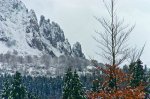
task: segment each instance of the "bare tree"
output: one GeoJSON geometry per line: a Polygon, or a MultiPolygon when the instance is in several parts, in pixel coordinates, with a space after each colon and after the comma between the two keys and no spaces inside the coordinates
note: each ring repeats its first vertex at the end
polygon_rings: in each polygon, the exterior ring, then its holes
{"type": "Polygon", "coordinates": [[[129,58],[128,56],[129,59],[129,63],[133,63],[137,61],[139,58],[140,60],[141,55],[142,55],[146,44],[145,43],[141,49],[137,49],[137,47],[131,49],[129,55],[128,54],[129,58]]]}
{"type": "Polygon", "coordinates": [[[98,34],[100,38],[96,37],[93,38],[100,44],[98,46],[101,50],[102,52],[100,53],[102,54],[98,53],[99,54],[108,61],[113,65],[118,65],[125,61],[127,59],[129,51],[130,51],[129,47],[127,43],[128,38],[130,33],[133,31],[134,27],[134,25],[130,27],[130,24],[124,25],[124,19],[120,20],[117,15],[116,10],[116,0],[108,0],[111,2],[105,2],[107,1],[103,0],[104,3],[107,11],[109,15],[109,18],[103,18],[105,17],[99,18],[95,17],[101,25],[104,30],[103,32],[95,32],[98,34]]]}

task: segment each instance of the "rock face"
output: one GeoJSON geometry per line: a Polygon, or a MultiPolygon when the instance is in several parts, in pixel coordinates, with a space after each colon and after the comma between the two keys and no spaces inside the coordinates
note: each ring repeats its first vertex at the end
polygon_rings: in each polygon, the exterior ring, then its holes
{"type": "Polygon", "coordinates": [[[28,19],[29,17],[29,23],[26,28],[26,40],[30,47],[39,49],[41,51],[44,49],[43,46],[41,39],[39,28],[38,22],[34,11],[32,9],[29,13],[28,19]]]}
{"type": "Polygon", "coordinates": [[[77,42],[73,45],[72,52],[73,56],[78,57],[85,57],[82,51],[81,44],[78,42],[77,42]]]}
{"type": "Polygon", "coordinates": [[[76,57],[85,58],[84,53],[83,55],[82,49],[80,43],[77,42],[77,43],[73,45],[73,48],[71,48],[71,46],[68,40],[69,39],[66,39],[63,31],[57,23],[49,21],[51,20],[49,19],[44,19],[46,18],[42,15],[39,22],[38,21],[35,13],[34,10],[30,10],[30,12],[26,7],[21,1],[17,0],[0,0],[0,46],[3,48],[0,48],[0,53],[3,53],[12,52],[15,50],[21,55],[41,55],[44,53],[49,54],[52,56],[54,56],[67,55],[76,57]]]}

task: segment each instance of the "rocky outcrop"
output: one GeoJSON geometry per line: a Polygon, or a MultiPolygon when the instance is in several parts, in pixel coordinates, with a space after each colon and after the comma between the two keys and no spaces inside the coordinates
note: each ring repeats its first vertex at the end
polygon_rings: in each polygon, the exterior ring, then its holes
{"type": "MultiPolygon", "coordinates": [[[[0,0],[0,44],[2,44],[6,51],[11,51],[15,50],[22,54],[30,54],[34,53],[35,55],[37,52],[37,55],[40,54],[46,53],[51,55],[52,56],[69,55],[71,56],[84,58],[84,55],[82,51],[81,45],[78,43],[76,43],[71,49],[71,46],[68,40],[69,39],[66,39],[63,31],[60,26],[56,23],[55,22],[51,22],[50,19],[46,19],[43,15],[40,17],[40,21],[38,23],[37,17],[33,9],[29,11],[26,7],[21,1],[17,0],[0,0]]],[[[0,50],[0,53],[4,52],[3,51],[0,50]]]]}
{"type": "Polygon", "coordinates": [[[31,47],[39,49],[41,51],[42,51],[44,47],[43,48],[43,44],[41,40],[41,35],[40,34],[38,22],[35,12],[32,10],[30,10],[28,17],[29,23],[27,27],[26,28],[26,38],[27,42],[29,45],[31,47]]]}
{"type": "Polygon", "coordinates": [[[76,42],[73,46],[72,51],[72,55],[75,57],[81,57],[85,58],[85,57],[82,51],[81,44],[78,42],[76,42]]]}

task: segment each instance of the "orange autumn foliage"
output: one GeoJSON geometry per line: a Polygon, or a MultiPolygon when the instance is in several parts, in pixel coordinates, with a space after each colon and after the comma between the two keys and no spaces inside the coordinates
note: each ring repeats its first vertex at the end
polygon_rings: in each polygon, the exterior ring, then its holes
{"type": "Polygon", "coordinates": [[[144,85],[141,83],[138,87],[134,88],[130,87],[130,85],[129,84],[131,79],[132,79],[130,75],[123,72],[118,66],[114,65],[115,66],[106,65],[106,69],[98,67],[98,69],[99,69],[103,72],[103,76],[105,80],[104,81],[102,85],[102,88],[98,91],[100,92],[91,92],[87,93],[88,95],[87,94],[88,99],[144,99],[145,95],[144,90],[144,85]],[[113,87],[110,86],[109,83],[113,78],[114,82],[115,82],[113,87]]]}

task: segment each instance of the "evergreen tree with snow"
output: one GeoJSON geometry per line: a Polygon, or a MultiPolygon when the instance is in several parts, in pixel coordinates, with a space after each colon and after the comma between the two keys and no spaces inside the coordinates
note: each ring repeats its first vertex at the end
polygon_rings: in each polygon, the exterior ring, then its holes
{"type": "Polygon", "coordinates": [[[64,78],[63,94],[63,99],[85,99],[84,93],[82,87],[83,87],[81,82],[80,81],[79,77],[76,71],[73,73],[70,68],[69,68],[64,78]]]}
{"type": "Polygon", "coordinates": [[[130,84],[132,87],[136,87],[140,85],[144,80],[144,70],[142,64],[142,62],[139,58],[133,68],[132,75],[132,79],[130,84]]]}
{"type": "Polygon", "coordinates": [[[74,74],[72,82],[73,80],[73,99],[85,99],[83,88],[83,86],[76,71],[75,70],[74,74]]]}
{"type": "Polygon", "coordinates": [[[9,99],[25,99],[26,97],[26,93],[27,93],[25,88],[22,83],[22,78],[20,73],[18,72],[15,73],[15,74],[12,82],[10,95],[9,99]]]}
{"type": "Polygon", "coordinates": [[[73,94],[72,96],[73,90],[73,82],[72,84],[73,80],[73,74],[71,70],[71,69],[70,67],[67,71],[67,72],[64,78],[63,92],[63,98],[61,99],[73,99],[73,94]]]}
{"type": "Polygon", "coordinates": [[[3,98],[1,99],[8,99],[8,98],[10,95],[10,85],[8,80],[7,79],[4,83],[1,97],[3,98]]]}

